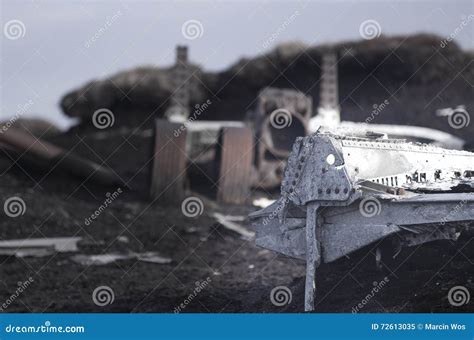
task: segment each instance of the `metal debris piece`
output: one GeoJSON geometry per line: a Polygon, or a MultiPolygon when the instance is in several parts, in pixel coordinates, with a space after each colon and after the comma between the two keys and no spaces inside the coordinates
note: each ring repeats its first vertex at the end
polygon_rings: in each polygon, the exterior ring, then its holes
{"type": "Polygon", "coordinates": [[[92,255],[78,254],[71,257],[72,261],[80,264],[85,266],[98,265],[105,265],[120,260],[125,260],[133,258],[134,256],[127,254],[116,254],[113,253],[109,254],[102,254],[92,255]]]}
{"type": "Polygon", "coordinates": [[[158,118],[155,125],[155,143],[153,157],[153,162],[151,186],[151,194],[152,198],[166,203],[176,203],[181,201],[184,197],[186,178],[186,131],[182,131],[179,135],[174,136],[174,131],[180,128],[181,124],[169,122],[158,118]]]}
{"type": "Polygon", "coordinates": [[[254,199],[253,202],[253,206],[259,207],[261,208],[265,208],[269,206],[275,202],[275,200],[272,200],[265,197],[261,197],[257,199],[254,199]]]}
{"type": "Polygon", "coordinates": [[[215,212],[211,214],[217,221],[217,222],[223,226],[227,229],[237,233],[243,237],[245,239],[249,240],[254,238],[256,234],[252,231],[250,231],[243,226],[234,222],[235,221],[241,221],[243,217],[240,217],[225,215],[218,213],[215,212]]]}
{"type": "Polygon", "coordinates": [[[128,237],[123,235],[117,237],[117,241],[118,241],[122,243],[129,243],[130,241],[128,237]]]}
{"type": "Polygon", "coordinates": [[[8,247],[0,247],[0,256],[14,256],[19,258],[30,257],[41,257],[50,256],[54,254],[55,250],[53,246],[49,246],[27,247],[16,248],[8,247]]]}
{"type": "Polygon", "coordinates": [[[167,264],[172,262],[172,258],[163,257],[154,252],[144,252],[146,253],[135,254],[137,259],[140,261],[145,262],[160,264],[167,264]]]}
{"type": "Polygon", "coordinates": [[[310,136],[298,138],[294,144],[282,184],[280,199],[271,205],[250,215],[257,232],[255,244],[291,257],[306,260],[305,311],[314,310],[315,272],[319,264],[331,262],[367,245],[392,235],[397,247],[416,245],[435,240],[446,239],[456,240],[461,230],[474,226],[474,188],[473,184],[474,154],[466,151],[448,150],[424,144],[408,143],[403,140],[389,139],[382,135],[370,134],[367,138],[340,136],[329,133],[316,133],[310,136]]]}
{"type": "Polygon", "coordinates": [[[55,238],[47,238],[25,239],[20,239],[0,241],[0,255],[14,256],[19,257],[39,257],[48,256],[58,252],[62,253],[65,252],[74,252],[78,251],[78,243],[83,239],[80,237],[59,237],[55,238]]]}
{"type": "Polygon", "coordinates": [[[89,178],[103,184],[107,185],[118,184],[123,185],[121,178],[112,170],[73,154],[69,151],[45,141],[37,138],[28,133],[15,129],[9,129],[4,131],[0,135],[0,148],[11,157],[13,153],[19,162],[23,161],[42,168],[49,169],[59,168],[76,176],[83,178],[89,178]]]}
{"type": "Polygon", "coordinates": [[[160,256],[157,252],[133,253],[124,254],[120,253],[96,254],[91,255],[83,254],[78,254],[73,256],[71,260],[82,265],[87,266],[97,265],[98,266],[102,265],[106,265],[117,261],[135,259],[144,262],[159,264],[164,264],[171,263],[172,259],[160,256]]]}
{"type": "Polygon", "coordinates": [[[195,82],[193,77],[192,66],[188,61],[187,46],[177,46],[176,63],[171,70],[174,90],[171,96],[170,104],[165,113],[165,119],[157,119],[155,125],[155,144],[153,154],[153,168],[151,182],[151,195],[153,199],[166,203],[175,203],[182,200],[188,185],[187,180],[188,164],[200,164],[214,160],[218,168],[216,179],[218,200],[224,203],[239,204],[246,203],[249,195],[253,155],[253,135],[243,122],[233,121],[198,121],[198,117],[213,103],[209,98],[203,105],[196,105],[190,117],[190,92],[195,82]]]}
{"type": "Polygon", "coordinates": [[[308,125],[313,109],[312,102],[312,98],[299,91],[288,89],[284,89],[267,87],[260,92],[257,98],[256,110],[249,113],[248,119],[256,135],[256,156],[254,162],[254,182],[252,186],[267,189],[278,187],[281,183],[286,162],[288,156],[291,151],[291,147],[296,137],[306,135],[308,131],[308,125]]]}
{"type": "Polygon", "coordinates": [[[252,178],[250,174],[252,173],[253,151],[254,138],[252,132],[249,128],[244,128],[226,127],[221,129],[221,136],[217,156],[217,160],[219,164],[219,169],[217,185],[218,186],[217,195],[218,201],[233,204],[244,204],[248,202],[250,195],[250,188],[252,184],[252,178]]]}

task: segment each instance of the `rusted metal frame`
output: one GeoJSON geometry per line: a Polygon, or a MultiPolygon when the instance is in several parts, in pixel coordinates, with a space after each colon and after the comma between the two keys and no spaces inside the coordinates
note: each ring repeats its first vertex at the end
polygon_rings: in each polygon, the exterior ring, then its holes
{"type": "Polygon", "coordinates": [[[252,172],[253,150],[254,138],[251,130],[246,127],[227,127],[222,129],[222,142],[221,149],[217,195],[218,201],[225,203],[238,204],[243,204],[247,203],[249,199],[250,189],[252,182],[252,172]]]}
{"type": "Polygon", "coordinates": [[[320,206],[318,202],[310,202],[307,207],[306,228],[306,264],[305,299],[305,311],[314,311],[314,301],[316,290],[316,268],[320,265],[321,257],[320,248],[318,244],[318,239],[316,235],[318,234],[318,217],[317,213],[320,206]]]}

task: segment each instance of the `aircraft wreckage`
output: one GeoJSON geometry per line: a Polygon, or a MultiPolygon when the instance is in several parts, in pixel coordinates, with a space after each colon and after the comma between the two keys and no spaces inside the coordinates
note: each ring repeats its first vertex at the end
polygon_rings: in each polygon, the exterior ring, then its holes
{"type": "MultiPolygon", "coordinates": [[[[392,125],[341,121],[338,82],[338,55],[331,47],[322,55],[319,103],[317,114],[313,116],[313,98],[297,90],[266,87],[261,89],[255,101],[255,107],[247,112],[245,121],[207,121],[198,119],[202,112],[206,110],[208,102],[196,106],[191,115],[190,104],[193,68],[188,59],[188,51],[186,46],[177,46],[176,64],[171,71],[174,91],[165,115],[167,119],[156,119],[154,158],[151,182],[151,197],[170,202],[182,201],[188,181],[185,175],[189,164],[199,164],[203,169],[209,160],[214,160],[214,176],[209,173],[216,183],[218,201],[230,204],[243,204],[249,199],[250,188],[262,188],[266,190],[277,188],[281,183],[286,162],[295,138],[313,133],[319,129],[343,135],[350,133],[364,134],[368,131],[375,130],[397,138],[405,138],[412,141],[421,141],[444,147],[461,150],[465,141],[445,132],[423,127],[402,125],[392,125]]],[[[377,112],[366,118],[372,119],[377,112]]]]}
{"type": "Polygon", "coordinates": [[[311,135],[297,138],[292,148],[281,187],[281,198],[271,205],[250,215],[257,232],[256,239],[257,245],[288,256],[306,261],[305,311],[314,310],[315,275],[318,264],[332,262],[356,250],[392,235],[399,247],[412,246],[439,239],[456,239],[460,231],[474,225],[474,154],[466,151],[450,150],[424,144],[410,143],[400,139],[388,139],[385,134],[369,133],[364,136],[341,136],[328,132],[317,132],[311,135]]]}

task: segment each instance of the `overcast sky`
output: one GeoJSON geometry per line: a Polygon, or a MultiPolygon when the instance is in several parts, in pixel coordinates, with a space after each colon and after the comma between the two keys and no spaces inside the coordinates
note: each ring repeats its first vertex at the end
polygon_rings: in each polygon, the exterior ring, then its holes
{"type": "Polygon", "coordinates": [[[2,22],[0,119],[7,119],[18,113],[48,119],[63,127],[72,123],[60,111],[58,103],[62,95],[90,80],[140,65],[166,66],[173,62],[175,45],[179,43],[190,45],[190,59],[210,70],[220,70],[235,62],[239,57],[259,54],[281,42],[296,40],[311,44],[361,39],[360,25],[367,20],[375,20],[384,35],[412,34],[422,32],[435,33],[445,37],[459,29],[454,40],[465,49],[474,49],[474,20],[469,20],[466,25],[460,26],[465,19],[474,14],[474,0],[418,1],[198,1],[44,1],[13,1],[1,0],[0,10],[2,22]]]}

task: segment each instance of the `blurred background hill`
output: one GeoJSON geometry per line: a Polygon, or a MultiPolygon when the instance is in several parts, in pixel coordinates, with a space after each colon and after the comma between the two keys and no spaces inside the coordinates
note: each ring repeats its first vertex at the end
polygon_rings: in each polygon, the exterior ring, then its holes
{"type": "MultiPolygon", "coordinates": [[[[443,130],[468,139],[473,137],[474,125],[458,130],[452,129],[446,122],[446,118],[436,116],[436,109],[465,105],[468,112],[474,112],[474,68],[472,51],[464,51],[453,41],[443,48],[439,46],[443,38],[435,35],[420,34],[411,36],[391,37],[340,43],[331,46],[338,54],[340,98],[343,120],[364,121],[375,107],[386,100],[390,103],[373,122],[424,126],[443,130]]],[[[193,70],[192,81],[194,85],[191,98],[192,107],[209,99],[213,102],[200,118],[207,120],[242,120],[248,110],[253,108],[258,91],[267,86],[297,89],[311,96],[316,108],[319,101],[319,88],[321,55],[330,46],[324,45],[309,46],[296,42],[280,44],[267,54],[241,59],[225,70],[218,72],[207,71],[197,66],[193,70]]],[[[61,101],[61,106],[65,114],[71,117],[79,117],[84,126],[91,125],[91,117],[95,110],[106,107],[113,111],[116,119],[115,127],[126,126],[151,126],[152,117],[161,117],[168,106],[168,99],[171,93],[169,68],[138,67],[118,73],[107,78],[92,81],[66,94],[61,101]]]]}

